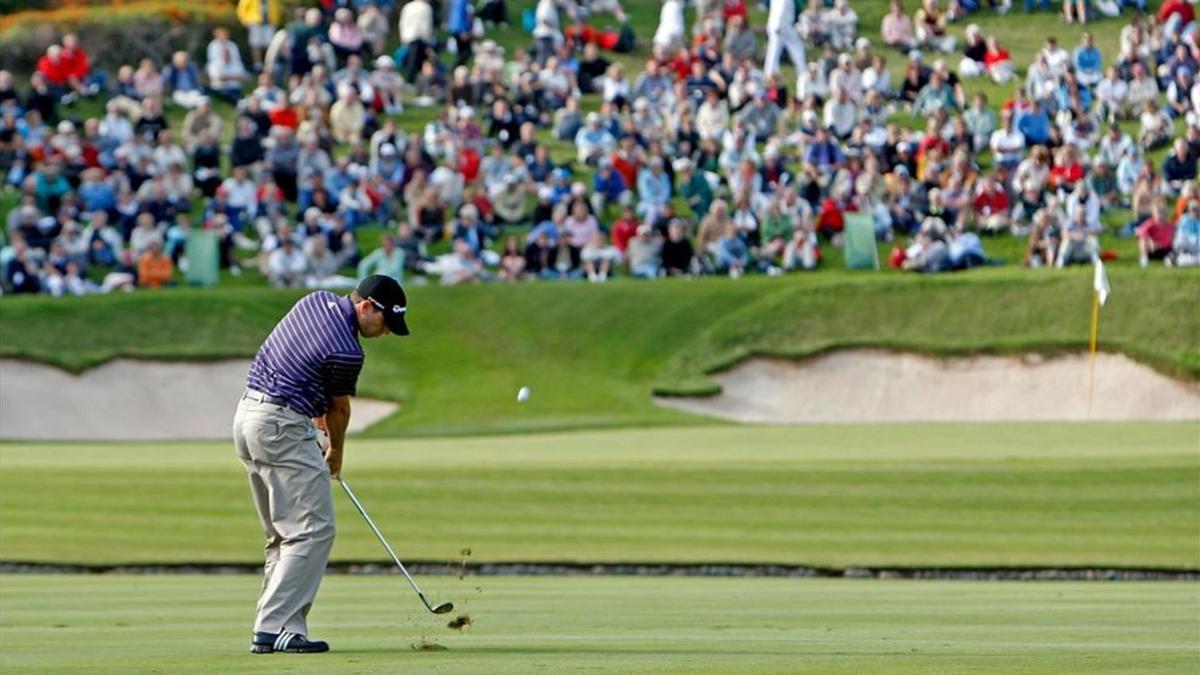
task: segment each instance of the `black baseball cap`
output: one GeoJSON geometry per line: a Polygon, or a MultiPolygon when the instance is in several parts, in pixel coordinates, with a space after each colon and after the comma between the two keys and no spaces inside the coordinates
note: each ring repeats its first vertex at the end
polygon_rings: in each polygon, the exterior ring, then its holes
{"type": "Polygon", "coordinates": [[[360,281],[356,289],[359,296],[371,302],[385,315],[385,322],[392,334],[400,336],[406,336],[410,334],[406,321],[407,299],[404,291],[398,281],[388,275],[376,274],[367,277],[360,281]]]}

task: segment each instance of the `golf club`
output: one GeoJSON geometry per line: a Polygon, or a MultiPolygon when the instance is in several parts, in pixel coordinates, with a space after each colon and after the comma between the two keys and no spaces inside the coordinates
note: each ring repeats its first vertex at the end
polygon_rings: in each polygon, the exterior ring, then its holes
{"type": "Polygon", "coordinates": [[[383,545],[394,562],[412,586],[428,610],[435,614],[444,614],[453,610],[453,604],[449,602],[431,606],[416,582],[406,569],[394,551],[375,524],[349,486],[342,478],[338,476],[338,481],[349,498],[375,535],[383,545]]]}

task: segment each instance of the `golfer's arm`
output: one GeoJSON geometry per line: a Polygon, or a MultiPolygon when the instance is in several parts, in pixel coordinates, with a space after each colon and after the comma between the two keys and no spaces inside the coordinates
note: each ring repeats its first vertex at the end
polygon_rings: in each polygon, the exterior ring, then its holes
{"type": "Polygon", "coordinates": [[[340,455],[343,450],[345,435],[351,413],[350,396],[336,396],[331,398],[331,405],[324,418],[325,428],[329,436],[331,450],[340,455]]]}

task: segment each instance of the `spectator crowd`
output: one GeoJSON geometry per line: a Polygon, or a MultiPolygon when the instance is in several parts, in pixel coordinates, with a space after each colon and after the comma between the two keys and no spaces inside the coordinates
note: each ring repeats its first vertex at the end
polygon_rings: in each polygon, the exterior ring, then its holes
{"type": "Polygon", "coordinates": [[[1152,15],[1142,0],[1065,0],[1060,14],[1066,22],[1122,21],[1115,58],[1106,58],[1089,32],[1067,46],[1049,36],[1029,62],[1016,63],[1004,44],[971,21],[976,13],[1046,12],[1048,0],[1012,7],[1008,0],[892,0],[874,41],[862,36],[853,0],[770,0],[760,27],[745,0],[663,0],[654,34],[635,37],[619,0],[540,0],[526,13],[511,16],[505,0],[326,2],[284,16],[277,0],[239,0],[237,14],[246,42],[217,27],[202,57],[176,52],[165,64],[143,59],[106,74],[93,67],[86,45],[70,32],[46,50],[25,82],[0,70],[0,174],[8,202],[0,260],[4,293],[81,294],[174,284],[197,232],[217,238],[219,265],[233,275],[254,266],[276,287],[340,288],[372,272],[454,284],[496,279],[607,279],[616,276],[777,273],[818,268],[828,248],[842,246],[846,227],[868,224],[878,241],[893,242],[888,265],[934,273],[991,263],[983,247],[993,237],[1021,237],[1027,267],[1088,264],[1099,257],[1105,210],[1127,207],[1132,215],[1119,234],[1137,239],[1140,263],[1200,265],[1200,196],[1196,184],[1200,142],[1200,49],[1193,5],[1186,0],[1164,0],[1152,15]],[[509,23],[528,37],[509,53],[487,35],[509,23]],[[1009,92],[1000,102],[964,88],[981,77],[1009,92]],[[430,109],[422,125],[404,124],[415,108],[430,109]],[[646,56],[626,71],[635,38],[646,56]],[[961,42],[948,28],[965,24],[961,42]]]}

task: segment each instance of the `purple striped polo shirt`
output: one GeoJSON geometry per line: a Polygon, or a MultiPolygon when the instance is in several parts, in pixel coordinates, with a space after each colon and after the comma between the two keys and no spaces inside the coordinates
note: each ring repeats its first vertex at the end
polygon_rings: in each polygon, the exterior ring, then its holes
{"type": "Polygon", "coordinates": [[[356,394],[357,379],[364,361],[364,355],[358,340],[358,326],[354,308],[349,299],[323,290],[314,292],[300,299],[277,325],[259,349],[247,375],[247,386],[251,389],[285,399],[290,407],[307,417],[321,417],[328,411],[331,397],[356,394]]]}

